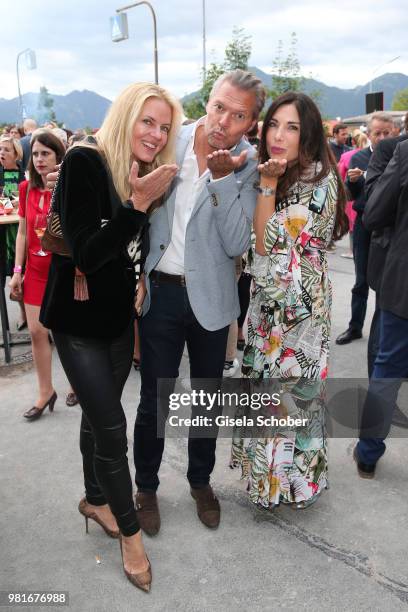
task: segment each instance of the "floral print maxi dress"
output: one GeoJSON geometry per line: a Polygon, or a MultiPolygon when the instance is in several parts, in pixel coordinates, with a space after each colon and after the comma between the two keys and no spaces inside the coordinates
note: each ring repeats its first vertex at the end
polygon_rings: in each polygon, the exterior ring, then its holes
{"type": "MultiPolygon", "coordinates": [[[[268,221],[265,230],[264,243],[267,256],[261,256],[255,253],[255,234],[252,235],[251,254],[251,273],[253,278],[248,316],[248,341],[243,357],[242,376],[254,379],[277,378],[282,391],[280,415],[307,418],[308,425],[300,428],[276,428],[264,438],[242,439],[236,429],[232,447],[232,466],[242,465],[243,477],[248,477],[248,489],[251,501],[267,508],[275,506],[281,501],[302,507],[311,504],[327,485],[327,451],[325,434],[323,401],[329,348],[331,299],[326,249],[332,238],[337,200],[337,176],[332,172],[318,183],[297,182],[283,201],[276,204],[276,211],[268,221]]],[[[315,177],[321,168],[318,163],[309,170],[315,177]]]]}

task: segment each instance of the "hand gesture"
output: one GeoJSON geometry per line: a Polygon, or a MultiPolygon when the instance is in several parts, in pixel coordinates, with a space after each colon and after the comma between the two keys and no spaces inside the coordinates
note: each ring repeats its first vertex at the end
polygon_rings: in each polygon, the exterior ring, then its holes
{"type": "Polygon", "coordinates": [[[166,164],[159,167],[143,177],[138,178],[139,166],[138,162],[134,161],[132,164],[129,176],[129,181],[132,192],[131,199],[135,210],[146,212],[152,203],[167,191],[178,170],[177,164],[166,164]]]}
{"type": "Polygon", "coordinates": [[[57,180],[58,174],[61,164],[59,164],[55,166],[54,171],[46,175],[46,184],[48,189],[52,191],[54,188],[57,180]]]}
{"type": "Polygon", "coordinates": [[[22,294],[22,277],[21,273],[14,273],[9,283],[10,290],[13,295],[19,298],[22,294]]]}
{"type": "Polygon", "coordinates": [[[239,156],[232,157],[230,150],[219,150],[207,155],[207,166],[211,173],[213,178],[216,179],[223,178],[244,164],[247,158],[247,151],[243,150],[239,156]]]}
{"type": "Polygon", "coordinates": [[[137,284],[137,290],[135,302],[135,307],[136,313],[140,316],[142,313],[142,306],[147,292],[144,274],[141,274],[140,278],[137,284]]]}
{"type": "Polygon", "coordinates": [[[347,172],[347,176],[351,183],[352,182],[356,182],[364,173],[362,170],[357,167],[353,169],[349,169],[347,172]]]}
{"type": "Polygon", "coordinates": [[[258,164],[258,170],[261,176],[265,178],[278,178],[284,174],[286,170],[287,166],[287,159],[270,159],[262,164],[258,164]]]}

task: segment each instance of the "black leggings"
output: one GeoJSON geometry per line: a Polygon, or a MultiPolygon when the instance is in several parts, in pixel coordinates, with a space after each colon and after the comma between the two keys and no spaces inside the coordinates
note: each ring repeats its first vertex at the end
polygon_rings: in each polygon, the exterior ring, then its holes
{"type": "Polygon", "coordinates": [[[131,367],[134,339],[133,323],[121,337],[110,340],[77,337],[56,332],[53,335],[60,359],[68,379],[77,394],[82,410],[82,417],[80,433],[80,447],[83,458],[84,481],[87,501],[94,505],[102,505],[108,503],[123,535],[130,536],[135,534],[140,530],[132,498],[132,484],[127,457],[126,419],[121,403],[121,395],[131,367]]]}

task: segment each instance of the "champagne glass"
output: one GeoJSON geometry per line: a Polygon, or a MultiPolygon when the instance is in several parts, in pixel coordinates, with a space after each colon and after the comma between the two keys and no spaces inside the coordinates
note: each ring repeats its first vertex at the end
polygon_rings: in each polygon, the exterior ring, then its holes
{"type": "MultiPolygon", "coordinates": [[[[34,230],[36,234],[40,241],[45,232],[47,225],[47,214],[37,214],[35,218],[34,230]]],[[[41,247],[35,254],[43,257],[49,255],[41,247]]]]}
{"type": "Polygon", "coordinates": [[[3,208],[7,200],[3,197],[3,193],[4,189],[3,186],[0,186],[0,206],[2,210],[1,210],[0,214],[3,214],[3,208]]]}

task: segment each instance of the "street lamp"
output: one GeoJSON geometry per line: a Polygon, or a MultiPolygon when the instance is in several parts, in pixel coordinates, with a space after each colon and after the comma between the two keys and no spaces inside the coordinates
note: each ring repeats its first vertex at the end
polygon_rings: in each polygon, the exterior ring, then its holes
{"type": "Polygon", "coordinates": [[[117,15],[110,18],[111,28],[111,37],[113,42],[119,42],[128,38],[128,33],[127,14],[123,11],[144,4],[148,6],[151,12],[153,20],[154,36],[154,55],[155,77],[155,83],[158,84],[158,61],[157,38],[157,27],[155,11],[150,3],[144,0],[123,7],[116,10],[117,15]]]}
{"type": "Polygon", "coordinates": [[[203,83],[205,83],[206,77],[206,23],[205,0],[202,0],[202,4],[203,26],[203,83]]]}
{"type": "Polygon", "coordinates": [[[26,117],[26,110],[23,101],[21,93],[19,73],[19,61],[20,57],[24,55],[26,59],[26,65],[29,70],[36,69],[37,66],[36,61],[36,55],[34,51],[28,48],[19,53],[17,56],[16,66],[18,91],[20,111],[23,121],[26,117]]]}
{"type": "Polygon", "coordinates": [[[383,63],[376,67],[372,74],[369,84],[369,93],[372,93],[372,84],[373,78],[376,72],[383,67],[399,59],[400,59],[401,56],[397,56],[393,58],[384,63],[383,63]]]}

